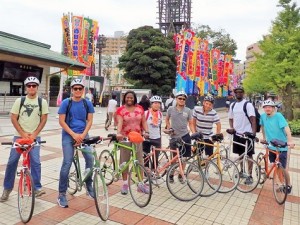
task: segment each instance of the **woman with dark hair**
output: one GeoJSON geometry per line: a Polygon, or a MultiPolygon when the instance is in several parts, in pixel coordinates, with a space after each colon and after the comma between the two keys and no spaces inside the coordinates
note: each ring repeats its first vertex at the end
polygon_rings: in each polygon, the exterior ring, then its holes
{"type": "MultiPolygon", "coordinates": [[[[127,91],[123,98],[123,105],[116,110],[118,124],[117,125],[117,136],[120,141],[123,137],[127,137],[131,131],[139,132],[140,134],[144,133],[145,136],[148,136],[149,132],[145,117],[143,108],[137,104],[137,98],[135,92],[131,91],[127,91]]],[[[128,150],[120,148],[120,166],[127,162],[130,158],[131,153],[128,150]]],[[[128,174],[128,169],[122,173],[123,183],[121,190],[121,193],[125,195],[128,193],[128,182],[127,178],[128,174]]],[[[137,157],[140,163],[143,165],[143,154],[142,143],[138,143],[140,144],[136,144],[137,157]]],[[[144,185],[138,187],[140,192],[149,193],[149,188],[144,185]]],[[[133,145],[129,142],[121,142],[122,144],[127,145],[133,145]]]]}
{"type": "Polygon", "coordinates": [[[143,95],[140,102],[138,104],[145,110],[143,111],[147,111],[150,107],[150,102],[147,96],[148,95],[143,95]]]}

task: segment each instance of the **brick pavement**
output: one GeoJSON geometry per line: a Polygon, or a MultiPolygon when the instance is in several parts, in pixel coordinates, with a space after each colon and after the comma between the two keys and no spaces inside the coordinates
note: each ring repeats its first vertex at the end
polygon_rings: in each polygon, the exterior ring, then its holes
{"type": "MultiPolygon", "coordinates": [[[[299,147],[289,153],[289,169],[293,187],[292,194],[288,196],[287,202],[280,207],[275,201],[271,190],[272,186],[269,179],[263,186],[259,186],[254,192],[245,194],[238,191],[225,194],[216,194],[210,197],[202,197],[190,202],[181,202],[172,197],[164,185],[159,188],[154,188],[152,198],[150,204],[144,208],[138,208],[131,200],[130,195],[124,196],[119,193],[121,182],[119,181],[109,186],[110,202],[110,215],[109,220],[104,224],[299,224],[300,210],[300,153],[299,147]]],[[[87,197],[84,191],[78,193],[73,196],[68,195],[69,203],[69,208],[65,209],[60,208],[56,203],[59,171],[62,159],[60,130],[58,129],[58,122],[55,116],[56,109],[52,107],[48,123],[45,130],[42,135],[47,142],[41,151],[42,165],[42,183],[47,193],[36,200],[34,215],[29,224],[102,224],[96,212],[94,202],[91,198],[87,197]]],[[[17,204],[17,178],[15,188],[10,197],[9,201],[0,204],[0,224],[21,224],[18,213],[17,204]]],[[[110,132],[114,132],[112,128],[107,132],[104,130],[105,109],[101,108],[102,113],[96,113],[94,124],[91,131],[91,135],[98,135],[105,136],[110,132]]],[[[0,116],[0,141],[11,141],[11,137],[13,129],[7,116],[0,116]]],[[[8,158],[9,149],[5,149],[1,145],[0,170],[0,189],[2,189],[5,168],[8,158]]],[[[228,123],[226,113],[220,110],[222,125],[222,130],[228,129],[228,123]]],[[[108,146],[100,146],[97,150],[99,153],[108,146]]],[[[300,147],[300,139],[295,137],[296,145],[300,147]]],[[[256,149],[257,154],[262,148],[258,145],[256,149]]],[[[167,142],[167,138],[164,136],[164,146],[167,142]]],[[[99,107],[95,109],[99,112],[99,107]]]]}

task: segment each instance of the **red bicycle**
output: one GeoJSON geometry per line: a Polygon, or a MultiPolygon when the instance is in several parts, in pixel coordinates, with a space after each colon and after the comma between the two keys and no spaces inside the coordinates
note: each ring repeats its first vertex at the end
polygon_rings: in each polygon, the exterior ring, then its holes
{"type": "Polygon", "coordinates": [[[30,171],[30,160],[29,153],[34,147],[39,145],[42,143],[46,143],[46,141],[38,141],[30,139],[25,139],[21,138],[13,142],[2,142],[1,145],[12,145],[12,148],[16,149],[18,153],[22,154],[23,160],[21,169],[16,173],[20,177],[19,181],[18,192],[18,209],[20,217],[23,223],[29,222],[33,214],[35,202],[34,183],[30,171]]]}

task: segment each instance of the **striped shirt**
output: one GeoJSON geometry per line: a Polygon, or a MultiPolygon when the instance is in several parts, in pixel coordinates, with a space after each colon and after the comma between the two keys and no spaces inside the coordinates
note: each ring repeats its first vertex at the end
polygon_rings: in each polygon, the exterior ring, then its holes
{"type": "Polygon", "coordinates": [[[201,132],[203,135],[205,140],[206,139],[207,139],[213,135],[213,130],[212,132],[213,127],[213,124],[220,122],[219,116],[218,116],[217,112],[213,109],[210,111],[205,115],[204,113],[203,106],[196,106],[193,111],[193,118],[197,119],[196,120],[196,128],[197,132],[201,132]]]}

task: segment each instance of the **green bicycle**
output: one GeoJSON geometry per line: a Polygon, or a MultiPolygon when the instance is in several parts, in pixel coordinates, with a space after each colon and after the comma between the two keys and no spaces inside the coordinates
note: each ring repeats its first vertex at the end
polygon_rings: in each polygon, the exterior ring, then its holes
{"type": "Polygon", "coordinates": [[[95,198],[94,198],[97,211],[98,214],[103,221],[107,221],[109,214],[109,197],[107,187],[104,179],[101,172],[99,158],[98,160],[96,149],[95,151],[95,146],[105,140],[98,136],[94,136],[96,137],[91,137],[87,139],[84,139],[80,146],[76,147],[73,161],[68,178],[68,190],[67,190],[69,194],[74,195],[77,191],[81,191],[83,186],[85,185],[85,181],[91,176],[93,176],[93,189],[95,194],[95,198]],[[93,168],[84,172],[86,173],[82,176],[78,151],[85,152],[83,153],[93,154],[94,158],[94,163],[93,168]],[[92,147],[92,151],[86,149],[87,145],[92,147]]]}
{"type": "Polygon", "coordinates": [[[151,199],[152,193],[152,186],[150,181],[149,183],[150,177],[144,166],[139,163],[137,158],[135,145],[133,143],[132,147],[118,142],[116,134],[111,134],[107,136],[110,138],[110,143],[113,142],[114,146],[112,151],[108,150],[103,150],[100,155],[100,165],[103,176],[107,185],[111,185],[113,181],[118,181],[120,177],[125,170],[129,169],[128,183],[129,187],[130,194],[132,198],[136,205],[140,207],[144,207],[148,205],[151,199]],[[124,163],[124,165],[119,166],[119,161],[117,155],[119,148],[122,148],[131,151],[131,156],[128,162],[124,163]],[[143,190],[146,185],[147,187],[147,191],[143,190]]]}

